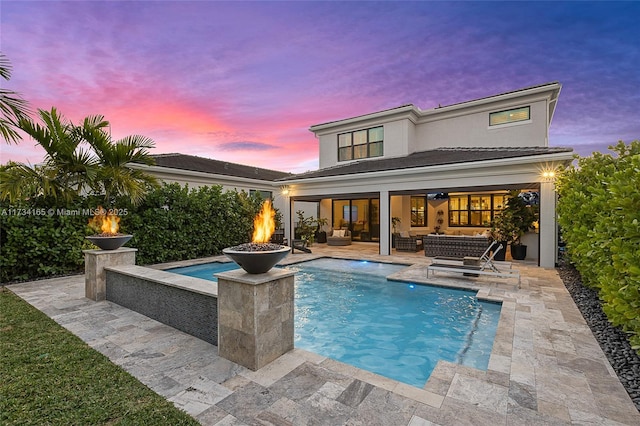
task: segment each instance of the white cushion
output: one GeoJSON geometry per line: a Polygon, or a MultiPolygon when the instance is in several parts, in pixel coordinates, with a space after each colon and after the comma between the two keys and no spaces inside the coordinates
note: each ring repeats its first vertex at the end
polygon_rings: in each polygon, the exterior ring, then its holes
{"type": "Polygon", "coordinates": [[[335,237],[344,237],[344,230],[334,230],[333,235],[335,237]]]}
{"type": "Polygon", "coordinates": [[[404,238],[409,238],[410,236],[409,232],[407,231],[401,231],[400,234],[401,237],[404,238]]]}

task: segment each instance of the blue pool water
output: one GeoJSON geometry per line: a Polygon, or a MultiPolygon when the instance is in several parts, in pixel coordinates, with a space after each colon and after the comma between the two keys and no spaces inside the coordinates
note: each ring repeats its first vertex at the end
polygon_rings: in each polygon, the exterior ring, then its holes
{"type": "MultiPolygon", "coordinates": [[[[297,272],[295,280],[295,346],[418,387],[423,387],[439,359],[483,369],[487,368],[500,314],[501,305],[477,300],[473,292],[416,284],[388,281],[385,277],[406,267],[402,265],[332,259],[318,259],[286,267],[297,272]]],[[[194,267],[177,268],[170,271],[211,280],[214,273],[237,268],[234,264],[213,263],[194,267]]]]}
{"type": "Polygon", "coordinates": [[[215,273],[230,271],[230,270],[239,269],[239,266],[233,262],[224,263],[220,262],[214,262],[210,263],[191,266],[167,269],[166,271],[203,279],[209,280],[218,282],[214,275],[215,273]]]}

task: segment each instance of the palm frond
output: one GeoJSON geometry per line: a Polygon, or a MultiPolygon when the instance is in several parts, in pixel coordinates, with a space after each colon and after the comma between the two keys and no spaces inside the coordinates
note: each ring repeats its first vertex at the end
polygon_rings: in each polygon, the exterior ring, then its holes
{"type": "MultiPolygon", "coordinates": [[[[17,143],[21,139],[20,135],[17,131],[20,120],[28,117],[30,110],[27,102],[21,98],[19,94],[13,91],[0,88],[0,135],[2,135],[6,142],[10,143],[14,142],[17,143]]],[[[11,63],[4,54],[0,53],[0,77],[8,81],[11,77],[11,63]]]]}
{"type": "Polygon", "coordinates": [[[43,166],[30,167],[24,164],[18,163],[11,163],[0,171],[0,199],[12,202],[43,196],[52,196],[61,199],[70,200],[77,194],[70,190],[60,181],[56,170],[43,166]]]}

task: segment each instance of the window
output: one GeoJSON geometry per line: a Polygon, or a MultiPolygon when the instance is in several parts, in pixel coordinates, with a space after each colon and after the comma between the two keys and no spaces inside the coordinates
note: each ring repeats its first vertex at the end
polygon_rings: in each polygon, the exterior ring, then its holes
{"type": "Polygon", "coordinates": [[[383,156],[383,138],[384,132],[382,126],[373,128],[344,133],[338,135],[338,161],[344,161],[383,156]]]}
{"type": "Polygon", "coordinates": [[[496,213],[500,212],[504,207],[506,194],[469,194],[467,195],[450,195],[449,202],[449,226],[489,226],[496,213]]]}
{"type": "Polygon", "coordinates": [[[496,112],[490,113],[489,118],[489,126],[493,126],[516,122],[530,120],[530,106],[529,106],[519,108],[496,112]]]}
{"type": "Polygon", "coordinates": [[[265,200],[269,199],[269,200],[273,199],[273,195],[271,191],[254,190],[252,189],[250,190],[250,194],[252,197],[255,193],[259,193],[262,199],[265,200]]]}
{"type": "Polygon", "coordinates": [[[421,227],[426,226],[426,197],[411,197],[411,227],[421,227]]]}

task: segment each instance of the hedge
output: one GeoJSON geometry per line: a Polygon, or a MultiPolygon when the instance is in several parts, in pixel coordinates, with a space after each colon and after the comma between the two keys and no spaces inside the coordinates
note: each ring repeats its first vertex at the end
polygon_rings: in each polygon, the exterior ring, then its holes
{"type": "Polygon", "coordinates": [[[579,159],[577,166],[572,166],[561,175],[558,181],[558,220],[566,243],[569,257],[580,273],[584,284],[598,289],[604,311],[612,324],[619,326],[628,333],[634,349],[640,350],[640,141],[634,141],[627,145],[623,142],[609,148],[617,155],[596,153],[589,157],[579,159]]]}
{"type": "MultiPolygon", "coordinates": [[[[140,205],[134,206],[127,200],[119,200],[112,206],[127,214],[121,215],[120,231],[134,235],[128,246],[138,248],[137,264],[149,264],[221,254],[222,248],[248,241],[253,228],[253,219],[259,210],[262,201],[258,195],[249,196],[246,192],[223,191],[221,186],[204,187],[193,189],[177,184],[167,184],[149,193],[140,205]]],[[[99,205],[98,198],[84,197],[70,203],[63,204],[42,198],[14,205],[4,202],[0,203],[0,282],[19,281],[82,272],[84,267],[83,249],[94,248],[84,237],[93,233],[87,225],[90,218],[89,209],[94,209],[99,205]]]]}

